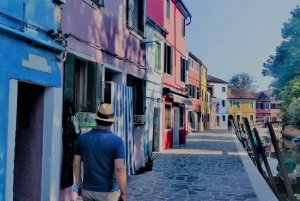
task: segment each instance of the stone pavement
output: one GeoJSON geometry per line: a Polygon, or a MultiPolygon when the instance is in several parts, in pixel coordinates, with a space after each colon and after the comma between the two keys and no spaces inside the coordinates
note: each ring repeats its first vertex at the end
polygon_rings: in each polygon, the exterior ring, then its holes
{"type": "Polygon", "coordinates": [[[201,201],[210,200],[235,201],[233,200],[254,201],[259,200],[251,183],[248,175],[243,165],[243,162],[237,150],[234,140],[233,135],[226,130],[217,129],[198,133],[193,133],[188,135],[186,144],[164,151],[157,153],[160,155],[154,162],[153,171],[142,173],[144,174],[130,176],[127,181],[128,201],[153,201],[157,200],[176,201],[201,201]]]}

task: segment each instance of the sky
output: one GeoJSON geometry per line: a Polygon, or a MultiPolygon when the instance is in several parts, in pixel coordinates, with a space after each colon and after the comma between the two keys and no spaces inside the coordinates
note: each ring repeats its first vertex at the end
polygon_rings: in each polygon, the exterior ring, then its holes
{"type": "Polygon", "coordinates": [[[261,74],[263,67],[263,63],[266,63],[270,55],[275,55],[276,48],[283,40],[280,32],[283,27],[283,23],[288,21],[291,16],[290,12],[300,5],[300,0],[182,0],[185,4],[192,16],[191,24],[187,26],[187,32],[186,36],[187,42],[187,49],[199,58],[208,69],[208,74],[229,82],[230,77],[235,74],[245,72],[254,77],[257,82],[255,84],[259,86],[257,91],[266,90],[273,79],[270,77],[265,77],[261,74]]]}

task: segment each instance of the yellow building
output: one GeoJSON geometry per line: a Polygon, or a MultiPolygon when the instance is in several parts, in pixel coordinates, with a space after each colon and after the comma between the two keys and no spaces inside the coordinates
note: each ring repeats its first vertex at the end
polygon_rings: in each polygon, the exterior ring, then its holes
{"type": "Polygon", "coordinates": [[[207,129],[207,125],[209,120],[209,115],[208,117],[209,111],[209,107],[207,107],[208,102],[207,89],[207,70],[206,66],[202,64],[201,66],[200,81],[200,86],[201,104],[201,131],[205,130],[207,129]]]}
{"type": "Polygon", "coordinates": [[[247,117],[250,124],[251,125],[255,125],[256,119],[256,98],[254,95],[247,91],[243,89],[234,89],[228,88],[228,118],[231,118],[237,122],[244,124],[242,117],[247,117]]]}

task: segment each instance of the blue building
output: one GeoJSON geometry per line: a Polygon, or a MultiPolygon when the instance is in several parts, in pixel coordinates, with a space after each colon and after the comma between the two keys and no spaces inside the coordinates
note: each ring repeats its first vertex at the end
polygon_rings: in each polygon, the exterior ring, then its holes
{"type": "Polygon", "coordinates": [[[228,82],[225,81],[221,79],[208,75],[208,84],[214,86],[214,95],[215,101],[213,107],[215,107],[216,114],[215,115],[215,123],[214,127],[218,127],[227,128],[228,120],[228,101],[227,96],[228,82]]]}
{"type": "Polygon", "coordinates": [[[62,42],[63,37],[60,33],[61,9],[62,0],[45,1],[31,0],[18,1],[2,0],[0,4],[0,82],[1,89],[0,98],[1,109],[0,131],[0,201],[23,200],[58,200],[59,188],[61,151],[62,109],[61,68],[61,62],[64,58],[62,42]]]}

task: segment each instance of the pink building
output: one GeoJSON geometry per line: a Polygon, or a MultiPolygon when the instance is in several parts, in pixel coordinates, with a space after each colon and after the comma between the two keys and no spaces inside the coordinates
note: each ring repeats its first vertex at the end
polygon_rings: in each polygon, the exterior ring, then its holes
{"type": "Polygon", "coordinates": [[[165,61],[163,79],[163,93],[164,95],[162,109],[162,119],[163,117],[162,126],[163,130],[162,137],[162,150],[167,149],[186,142],[185,107],[188,97],[186,93],[186,59],[187,61],[186,52],[186,27],[191,21],[191,15],[181,0],[164,0],[160,1],[147,1],[147,15],[170,33],[166,36],[166,41],[164,49],[165,61]]]}
{"type": "MultiPolygon", "coordinates": [[[[137,167],[143,165],[143,155],[144,151],[143,140],[145,118],[144,117],[146,105],[146,82],[145,78],[146,66],[145,59],[146,55],[145,48],[142,44],[145,40],[146,4],[146,0],[116,0],[112,1],[94,0],[73,0],[68,2],[63,6],[62,23],[62,31],[65,37],[64,42],[66,50],[66,56],[62,72],[63,76],[63,84],[64,118],[66,115],[67,108],[66,104],[67,100],[72,102],[76,113],[80,120],[81,129],[83,133],[91,129],[96,125],[93,119],[89,118],[89,114],[96,112],[101,103],[112,103],[116,116],[120,117],[120,121],[114,124],[112,129],[114,133],[122,138],[125,144],[126,154],[127,157],[125,161],[128,175],[134,174],[137,167]]],[[[61,185],[60,200],[72,200],[77,198],[72,195],[70,185],[61,185]]],[[[61,175],[65,174],[63,167],[61,175]]],[[[64,157],[62,167],[66,161],[64,157]]]]}

